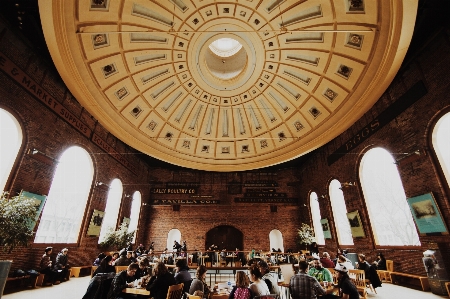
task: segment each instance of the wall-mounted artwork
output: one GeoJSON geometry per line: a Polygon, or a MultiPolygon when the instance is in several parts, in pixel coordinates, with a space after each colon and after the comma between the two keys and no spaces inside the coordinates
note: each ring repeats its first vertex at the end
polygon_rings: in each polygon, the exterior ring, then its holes
{"type": "Polygon", "coordinates": [[[360,218],[358,210],[355,211],[347,213],[347,217],[350,225],[352,235],[354,238],[359,237],[365,237],[364,229],[360,218]]]}
{"type": "Polygon", "coordinates": [[[324,236],[325,239],[331,239],[331,233],[328,220],[327,218],[323,218],[325,219],[321,219],[320,222],[321,223],[324,236]]]}
{"type": "Polygon", "coordinates": [[[431,192],[426,194],[406,199],[411,210],[412,215],[420,234],[423,235],[434,233],[448,234],[448,231],[439,209],[433,196],[431,192]]]}
{"type": "Polygon", "coordinates": [[[98,237],[100,234],[101,227],[103,220],[104,216],[104,212],[102,211],[96,210],[94,209],[91,219],[88,229],[87,234],[89,236],[94,236],[98,237]]]}
{"type": "Polygon", "coordinates": [[[35,194],[22,190],[19,195],[19,198],[24,199],[32,199],[34,203],[34,205],[36,209],[36,213],[34,218],[29,220],[28,225],[30,229],[34,230],[34,228],[39,217],[42,211],[44,204],[46,200],[46,195],[41,195],[35,194]]]}

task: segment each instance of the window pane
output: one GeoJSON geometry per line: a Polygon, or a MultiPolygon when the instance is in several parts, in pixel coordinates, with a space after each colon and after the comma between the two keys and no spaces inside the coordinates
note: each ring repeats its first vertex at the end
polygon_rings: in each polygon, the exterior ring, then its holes
{"type": "Polygon", "coordinates": [[[105,238],[107,232],[111,229],[116,229],[118,215],[120,208],[123,190],[122,184],[119,179],[114,179],[110,185],[110,189],[109,189],[105,211],[104,218],[102,224],[98,243],[101,243],[105,238]]]}
{"type": "Polygon", "coordinates": [[[48,243],[52,242],[61,243],[76,243],[77,241],[82,222],[84,212],[93,179],[94,170],[92,161],[87,151],[82,148],[77,146],[73,146],[66,150],[61,157],[55,173],[46,203],[43,210],[41,220],[36,235],[35,242],[39,244],[43,240],[48,243]],[[71,226],[70,230],[64,229],[71,226]]]}
{"type": "Polygon", "coordinates": [[[433,147],[436,153],[439,162],[448,184],[450,187],[450,112],[442,117],[437,123],[433,130],[432,139],[433,147]]]}
{"type": "Polygon", "coordinates": [[[141,193],[137,190],[133,195],[133,199],[131,207],[130,221],[128,229],[129,232],[134,230],[135,231],[134,236],[132,242],[135,243],[136,233],[138,225],[140,212],[141,204],[141,193]]]}
{"type": "Polygon", "coordinates": [[[317,244],[321,245],[325,245],[325,241],[322,226],[320,222],[321,218],[320,209],[317,194],[313,191],[310,195],[310,204],[314,230],[316,239],[317,240],[317,244]]]}
{"type": "Polygon", "coordinates": [[[18,152],[22,143],[22,133],[21,128],[15,117],[5,110],[4,109],[0,109],[0,176],[0,191],[4,190],[6,182],[9,176],[15,160],[18,154],[18,152]]]}
{"type": "Polygon", "coordinates": [[[342,190],[340,189],[341,183],[337,180],[332,180],[329,187],[330,199],[335,224],[337,232],[338,239],[339,245],[354,245],[353,240],[351,232],[350,225],[347,218],[347,210],[342,190]]]}
{"type": "Polygon", "coordinates": [[[373,148],[366,153],[361,161],[360,170],[361,183],[369,215],[376,244],[381,245],[420,245],[418,234],[407,202],[405,193],[395,161],[389,152],[381,148],[373,148]]]}

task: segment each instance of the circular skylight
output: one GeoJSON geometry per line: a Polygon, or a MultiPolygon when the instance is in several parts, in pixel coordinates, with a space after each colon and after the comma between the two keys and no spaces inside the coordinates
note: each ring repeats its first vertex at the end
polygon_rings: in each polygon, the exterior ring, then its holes
{"type": "Polygon", "coordinates": [[[220,38],[210,44],[209,47],[215,54],[221,57],[229,57],[237,53],[242,47],[242,46],[239,42],[234,39],[230,38],[220,38]]]}

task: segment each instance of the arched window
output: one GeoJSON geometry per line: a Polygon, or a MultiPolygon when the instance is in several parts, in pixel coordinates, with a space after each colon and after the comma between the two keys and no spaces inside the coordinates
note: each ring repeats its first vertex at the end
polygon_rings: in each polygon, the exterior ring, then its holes
{"type": "Polygon", "coordinates": [[[354,245],[353,240],[351,232],[350,225],[347,218],[347,210],[342,190],[340,189],[341,185],[339,181],[334,179],[330,182],[329,189],[330,200],[335,224],[337,233],[338,241],[340,245],[354,245]]]}
{"type": "Polygon", "coordinates": [[[174,241],[178,241],[180,244],[182,243],[181,238],[181,232],[177,229],[172,229],[168,232],[167,241],[167,245],[166,245],[169,251],[172,251],[173,249],[174,241]]]}
{"type": "Polygon", "coordinates": [[[105,211],[104,218],[102,224],[98,243],[101,243],[105,238],[107,233],[112,229],[112,230],[116,229],[117,221],[121,203],[122,198],[123,188],[122,184],[120,180],[116,178],[112,182],[109,189],[105,211]]]}
{"type": "Polygon", "coordinates": [[[450,111],[440,118],[433,129],[432,136],[432,144],[434,149],[440,165],[446,179],[448,185],[450,188],[450,111]]]}
{"type": "Polygon", "coordinates": [[[326,244],[325,243],[324,235],[322,227],[320,220],[321,220],[321,216],[317,193],[313,192],[310,195],[310,205],[314,231],[317,242],[317,244],[322,245],[326,244]]]}
{"type": "Polygon", "coordinates": [[[137,229],[139,220],[141,205],[141,194],[139,191],[135,191],[137,192],[134,192],[133,197],[131,208],[130,221],[128,229],[129,233],[131,231],[135,231],[133,239],[133,244],[135,242],[136,234],[137,229]]]}
{"type": "Polygon", "coordinates": [[[92,159],[86,150],[78,146],[72,146],[63,153],[59,161],[43,211],[37,232],[35,238],[35,243],[76,243],[78,238],[86,205],[93,180],[94,170],[92,159]]]}
{"type": "Polygon", "coordinates": [[[16,118],[7,111],[3,109],[0,109],[0,177],[0,191],[4,190],[7,181],[14,163],[18,154],[18,152],[22,143],[23,137],[21,128],[16,118]]]}
{"type": "Polygon", "coordinates": [[[407,202],[406,197],[399,173],[394,159],[390,153],[382,148],[375,148],[368,150],[363,157],[360,166],[360,176],[362,188],[369,215],[376,244],[381,245],[420,245],[418,234],[407,202]]]}
{"type": "Polygon", "coordinates": [[[286,252],[284,251],[283,238],[282,233],[278,230],[274,229],[269,233],[270,249],[274,248],[275,249],[281,249],[282,252],[286,252]]]}

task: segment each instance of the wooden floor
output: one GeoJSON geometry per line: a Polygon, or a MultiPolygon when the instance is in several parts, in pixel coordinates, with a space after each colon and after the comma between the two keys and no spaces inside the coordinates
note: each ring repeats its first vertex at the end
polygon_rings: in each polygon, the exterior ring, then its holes
{"type": "MultiPolygon", "coordinates": [[[[90,278],[91,277],[81,277],[79,278],[72,278],[68,281],[56,286],[43,287],[36,289],[29,289],[1,296],[2,299],[16,299],[43,298],[56,299],[60,298],[69,299],[81,299],[86,291],[90,278]]],[[[429,292],[419,291],[386,283],[381,287],[377,289],[377,295],[368,290],[368,298],[377,299],[401,299],[405,298],[410,299],[435,299],[448,298],[448,296],[439,296],[429,292]]]]}

